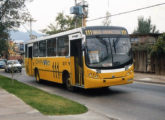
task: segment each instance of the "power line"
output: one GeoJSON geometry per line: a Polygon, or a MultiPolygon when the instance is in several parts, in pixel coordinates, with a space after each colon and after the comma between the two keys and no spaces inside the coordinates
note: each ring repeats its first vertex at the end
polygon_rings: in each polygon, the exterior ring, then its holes
{"type": "MultiPolygon", "coordinates": [[[[138,11],[150,8],[162,5],[164,5],[165,3],[159,3],[161,4],[157,4],[145,7],[141,8],[140,8],[133,10],[128,11],[115,14],[108,16],[109,17],[120,15],[129,13],[138,11]]],[[[108,17],[106,16],[102,17],[96,18],[95,19],[87,20],[87,22],[88,22],[101,19],[108,17]]]]}

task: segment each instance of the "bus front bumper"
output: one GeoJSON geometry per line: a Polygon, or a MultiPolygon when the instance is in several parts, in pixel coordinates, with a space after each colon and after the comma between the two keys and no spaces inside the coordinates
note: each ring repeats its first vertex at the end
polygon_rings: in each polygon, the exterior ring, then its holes
{"type": "Polygon", "coordinates": [[[88,78],[87,77],[85,81],[88,81],[86,82],[85,82],[85,86],[83,86],[87,89],[92,88],[99,88],[111,86],[120,85],[133,83],[133,79],[134,75],[132,74],[127,76],[115,78],[106,79],[108,78],[104,79],[100,79],[88,78]]]}

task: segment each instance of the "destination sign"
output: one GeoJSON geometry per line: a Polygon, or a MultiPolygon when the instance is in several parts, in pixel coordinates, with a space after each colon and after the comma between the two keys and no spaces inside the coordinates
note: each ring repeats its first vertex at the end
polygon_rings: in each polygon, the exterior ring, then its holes
{"type": "Polygon", "coordinates": [[[127,31],[125,30],[120,30],[122,29],[118,30],[106,29],[93,29],[89,30],[90,29],[86,30],[85,29],[85,34],[88,35],[103,35],[101,34],[106,35],[111,35],[109,34],[113,35],[111,34],[116,35],[126,35],[127,33],[127,31]]]}

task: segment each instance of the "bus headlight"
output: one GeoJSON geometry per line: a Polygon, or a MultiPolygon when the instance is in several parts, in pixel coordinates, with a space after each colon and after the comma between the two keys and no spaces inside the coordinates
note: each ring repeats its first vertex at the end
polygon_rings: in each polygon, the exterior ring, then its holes
{"type": "Polygon", "coordinates": [[[93,78],[92,77],[92,73],[89,73],[89,77],[93,78]]]}
{"type": "Polygon", "coordinates": [[[98,74],[94,74],[90,73],[87,75],[91,78],[98,79],[99,77],[99,75],[98,74]]]}
{"type": "Polygon", "coordinates": [[[100,76],[97,75],[96,74],[94,78],[96,79],[100,76]]]}
{"type": "Polygon", "coordinates": [[[128,73],[127,71],[127,76],[130,75],[129,71],[128,73]]]}
{"type": "Polygon", "coordinates": [[[131,70],[126,73],[127,76],[131,75],[133,71],[131,70]]]}

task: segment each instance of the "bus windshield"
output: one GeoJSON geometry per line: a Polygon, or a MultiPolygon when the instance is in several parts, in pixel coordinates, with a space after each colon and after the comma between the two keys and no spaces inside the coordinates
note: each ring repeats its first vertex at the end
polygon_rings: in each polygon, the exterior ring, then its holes
{"type": "Polygon", "coordinates": [[[131,47],[130,40],[128,37],[122,37],[117,36],[117,37],[94,36],[92,37],[87,37],[87,65],[90,67],[95,67],[97,68],[102,67],[112,67],[119,66],[126,63],[132,59],[131,47]]]}

